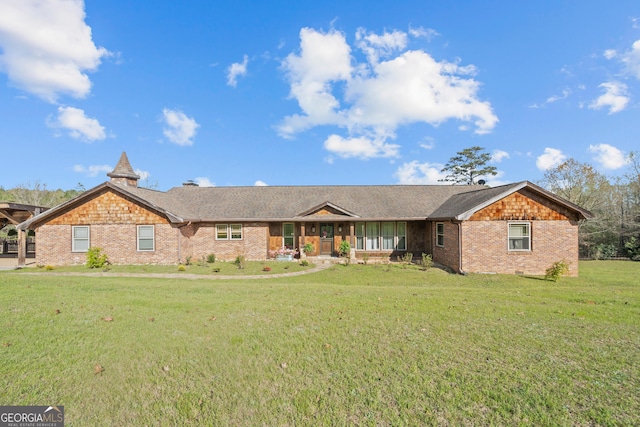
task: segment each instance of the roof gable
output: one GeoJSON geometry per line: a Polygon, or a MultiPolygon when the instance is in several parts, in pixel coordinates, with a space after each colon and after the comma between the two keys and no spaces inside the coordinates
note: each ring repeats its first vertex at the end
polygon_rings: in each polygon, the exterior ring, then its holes
{"type": "Polygon", "coordinates": [[[476,213],[517,192],[521,192],[530,198],[537,199],[538,204],[547,201],[546,206],[551,209],[555,210],[566,217],[575,217],[578,219],[584,219],[593,217],[592,213],[568,201],[563,199],[548,191],[527,181],[501,186],[455,195],[445,202],[435,211],[431,217],[433,219],[441,219],[470,220],[476,213]]]}
{"type": "Polygon", "coordinates": [[[174,223],[180,223],[184,220],[161,207],[154,204],[145,198],[135,195],[121,187],[110,182],[106,182],[83,193],[75,198],[50,209],[18,225],[17,228],[23,230],[35,228],[45,223],[49,223],[53,221],[57,218],[66,214],[87,204],[106,193],[112,193],[121,198],[127,199],[133,204],[140,206],[140,207],[164,218],[169,222],[174,223]]]}
{"type": "Polygon", "coordinates": [[[325,202],[308,210],[304,212],[298,214],[298,216],[302,217],[321,216],[326,218],[330,216],[333,217],[343,217],[345,216],[355,218],[359,216],[347,210],[333,204],[329,202],[325,202]]]}

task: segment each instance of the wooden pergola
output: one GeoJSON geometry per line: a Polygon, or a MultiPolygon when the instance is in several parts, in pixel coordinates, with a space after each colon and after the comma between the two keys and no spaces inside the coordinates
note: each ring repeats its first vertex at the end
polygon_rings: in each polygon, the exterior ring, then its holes
{"type": "MultiPolygon", "coordinates": [[[[10,224],[17,225],[31,218],[36,215],[49,209],[46,207],[29,205],[11,202],[0,202],[0,229],[1,229],[10,224]]],[[[24,265],[25,263],[27,250],[26,243],[26,230],[18,230],[18,265],[24,265]]]]}

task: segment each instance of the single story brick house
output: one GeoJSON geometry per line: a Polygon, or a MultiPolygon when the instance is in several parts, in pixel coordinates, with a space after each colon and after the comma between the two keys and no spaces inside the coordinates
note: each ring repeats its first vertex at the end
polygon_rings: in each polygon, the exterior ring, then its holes
{"type": "Polygon", "coordinates": [[[433,261],[462,273],[542,274],[553,262],[563,260],[569,263],[571,276],[578,274],[578,222],[593,214],[527,181],[496,187],[439,185],[203,187],[188,183],[165,192],[138,187],[139,176],[135,174],[124,152],[115,168],[109,175],[110,179],[75,198],[21,223],[17,228],[23,232],[35,229],[37,246],[36,263],[40,265],[71,265],[84,263],[89,247],[101,247],[113,264],[174,264],[215,254],[218,260],[232,260],[240,254],[251,260],[266,260],[270,251],[284,246],[300,250],[309,242],[314,249],[310,256],[335,256],[343,239],[350,243],[352,260],[395,260],[408,252],[418,257],[423,253],[432,255],[433,261]]]}

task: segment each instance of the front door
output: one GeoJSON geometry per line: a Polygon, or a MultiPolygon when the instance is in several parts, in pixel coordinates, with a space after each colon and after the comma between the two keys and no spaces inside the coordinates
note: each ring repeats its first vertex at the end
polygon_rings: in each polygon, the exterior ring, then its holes
{"type": "Polygon", "coordinates": [[[334,247],[334,227],[333,223],[320,223],[320,255],[332,255],[334,247]]]}

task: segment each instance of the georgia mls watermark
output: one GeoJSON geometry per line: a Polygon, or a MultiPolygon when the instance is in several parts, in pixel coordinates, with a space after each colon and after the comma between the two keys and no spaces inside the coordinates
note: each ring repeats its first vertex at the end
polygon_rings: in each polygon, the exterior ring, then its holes
{"type": "Polygon", "coordinates": [[[64,406],[0,406],[0,427],[64,427],[64,406]]]}

